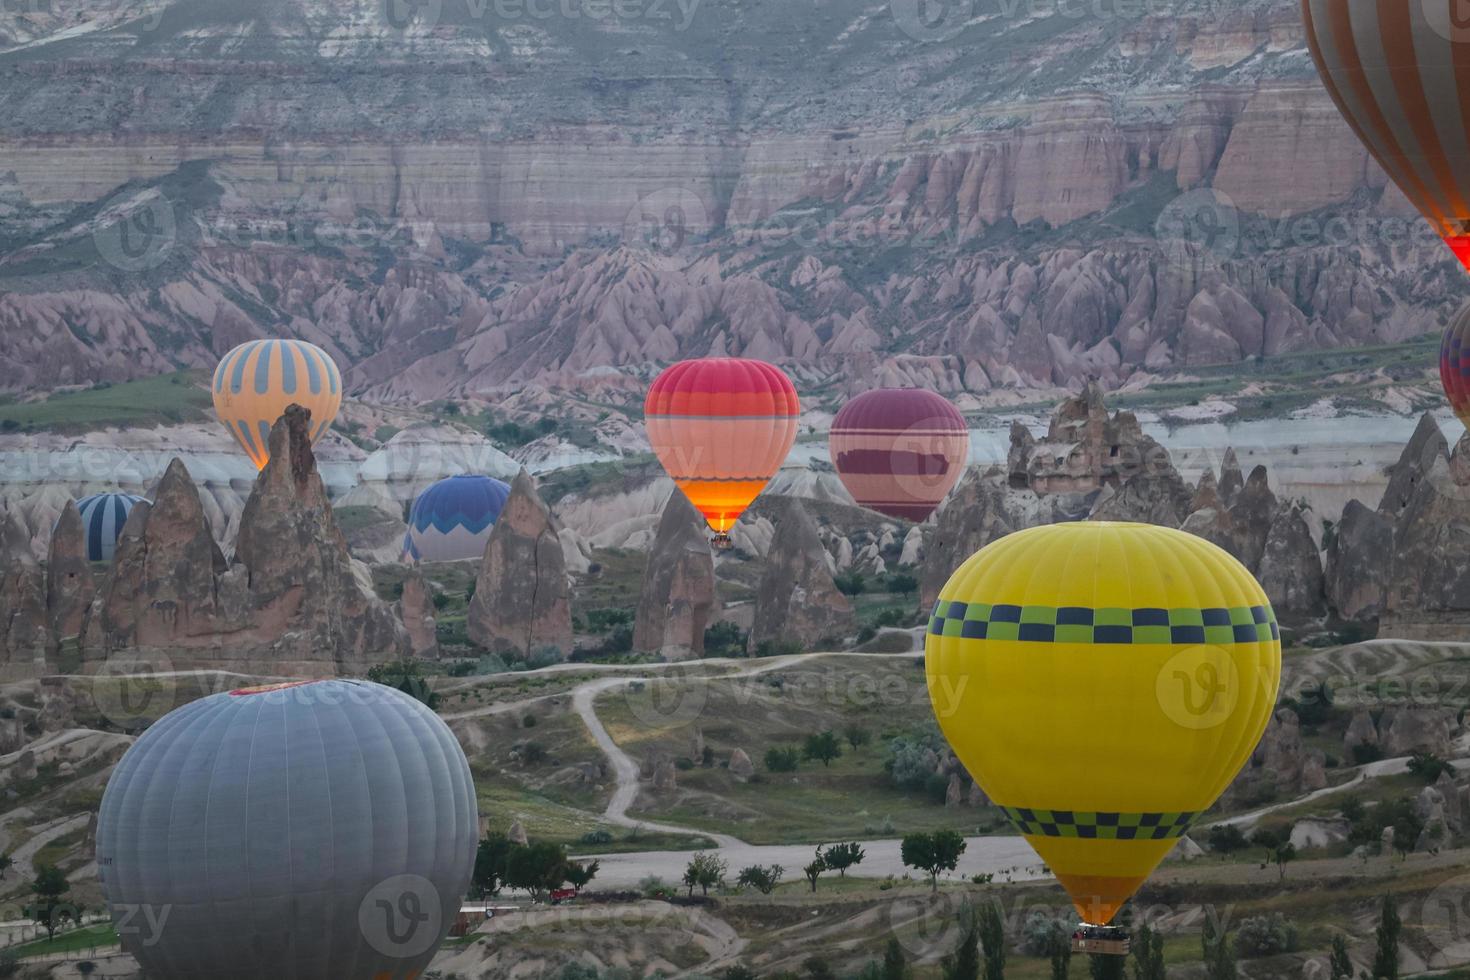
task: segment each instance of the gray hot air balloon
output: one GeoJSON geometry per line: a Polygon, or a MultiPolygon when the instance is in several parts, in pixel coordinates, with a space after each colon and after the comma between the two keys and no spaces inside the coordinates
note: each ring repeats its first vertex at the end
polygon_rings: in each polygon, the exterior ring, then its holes
{"type": "Polygon", "coordinates": [[[148,977],[163,980],[411,980],[428,964],[452,924],[472,874],[478,831],[476,800],[467,758],[446,725],[426,706],[399,691],[364,681],[328,680],[239,690],[206,697],[171,712],[146,731],[121,759],[107,786],[96,825],[99,878],[125,949],[139,960],[148,977]]]}

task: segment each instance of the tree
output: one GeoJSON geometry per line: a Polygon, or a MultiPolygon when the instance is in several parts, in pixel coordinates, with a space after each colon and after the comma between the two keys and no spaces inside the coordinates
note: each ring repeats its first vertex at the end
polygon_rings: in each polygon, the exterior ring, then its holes
{"type": "Polygon", "coordinates": [[[803,874],[810,884],[812,892],[817,891],[817,881],[821,874],[828,869],[823,852],[820,846],[815,851],[814,860],[803,868],[803,874]]]}
{"type": "Polygon", "coordinates": [[[1163,949],[1163,935],[1153,930],[1145,923],[1139,929],[1132,945],[1132,952],[1134,959],[1134,980],[1165,980],[1166,973],[1163,949]]]}
{"type": "Polygon", "coordinates": [[[807,736],[803,752],[804,758],[813,761],[820,761],[825,767],[842,755],[841,744],[833,731],[827,730],[823,732],[807,736]]]}
{"type": "Polygon", "coordinates": [[[1006,958],[1005,926],[1003,916],[998,902],[992,901],[982,906],[977,917],[977,924],[984,957],[984,980],[1004,980],[1004,970],[1006,958]]]}
{"type": "Polygon", "coordinates": [[[917,578],[911,574],[905,573],[896,573],[888,577],[886,585],[888,592],[892,594],[907,595],[914,593],[918,588],[917,578]]]}
{"type": "Polygon", "coordinates": [[[806,957],[802,964],[809,980],[836,980],[836,976],[827,960],[819,956],[806,957]]]}
{"type": "Polygon", "coordinates": [[[370,667],[367,673],[367,679],[410,695],[431,709],[439,708],[439,695],[431,690],[427,681],[422,674],[420,665],[417,661],[403,660],[370,667]]]}
{"type": "Polygon", "coordinates": [[[1045,954],[1049,960],[1051,972],[1051,980],[1068,980],[1069,974],[1071,951],[1070,936],[1059,920],[1053,919],[1054,925],[1047,937],[1045,948],[1045,954]]]}
{"type": "Polygon", "coordinates": [[[33,898],[29,911],[29,917],[46,928],[49,940],[54,939],[56,929],[62,920],[69,916],[69,908],[65,901],[69,892],[69,883],[64,873],[53,865],[43,865],[38,868],[32,887],[33,898]]]}
{"type": "Polygon", "coordinates": [[[1211,910],[1206,916],[1201,938],[1206,980],[1236,980],[1237,973],[1233,950],[1228,934],[1223,924],[1211,910]]]}
{"type": "Polygon", "coordinates": [[[866,588],[866,582],[862,573],[853,568],[840,573],[834,577],[834,583],[840,592],[846,595],[851,596],[862,594],[866,588]]]}
{"type": "Polygon", "coordinates": [[[504,884],[509,887],[528,891],[538,902],[548,892],[559,887],[565,882],[568,862],[564,846],[548,842],[537,842],[529,845],[511,845],[505,864],[504,884]]]}
{"type": "Polygon", "coordinates": [[[966,850],[966,842],[957,832],[950,830],[940,830],[932,833],[916,833],[905,836],[901,843],[901,857],[904,864],[922,871],[931,876],[931,889],[937,893],[937,878],[940,873],[952,871],[957,867],[959,858],[966,850]]]}
{"type": "Polygon", "coordinates": [[[943,980],[978,980],[980,975],[979,928],[974,911],[968,907],[961,913],[965,931],[960,945],[954,953],[944,957],[941,966],[943,980]]]}
{"type": "Polygon", "coordinates": [[[600,861],[594,860],[586,863],[574,862],[568,862],[565,871],[565,880],[578,893],[594,879],[599,870],[600,861]]]}
{"type": "Polygon", "coordinates": [[[1407,765],[1408,771],[1422,780],[1425,784],[1431,784],[1437,781],[1442,773],[1448,771],[1453,775],[1454,767],[1444,760],[1431,753],[1425,752],[1417,752],[1411,756],[1407,765]]]}
{"type": "Polygon", "coordinates": [[[3,878],[5,873],[9,870],[13,863],[13,859],[7,854],[0,854],[0,878],[3,878]]]}
{"type": "Polygon", "coordinates": [[[1249,846],[1249,842],[1239,827],[1233,824],[1218,824],[1209,828],[1206,837],[1207,846],[1214,852],[1225,855],[1237,852],[1249,846]]]}
{"type": "Polygon", "coordinates": [[[773,865],[766,867],[756,865],[740,870],[737,880],[737,885],[742,888],[749,887],[754,888],[764,895],[770,895],[784,874],[784,868],[779,865],[773,865]]]}
{"type": "Polygon", "coordinates": [[[844,728],[843,736],[851,748],[855,751],[868,744],[871,740],[871,733],[861,725],[851,724],[844,728]]]}
{"type": "Polygon", "coordinates": [[[713,851],[697,852],[686,868],[682,881],[688,888],[688,893],[691,898],[694,887],[699,886],[706,897],[711,886],[717,887],[722,883],[728,868],[728,863],[713,851]]]}
{"type": "Polygon", "coordinates": [[[794,746],[778,747],[770,748],[765,754],[764,763],[768,771],[775,773],[784,773],[796,771],[798,767],[798,751],[794,746]]]}
{"type": "Polygon", "coordinates": [[[1329,963],[1329,972],[1331,980],[1352,980],[1354,973],[1354,966],[1350,957],[1347,942],[1344,936],[1340,934],[1335,936],[1332,941],[1329,963]]]}
{"type": "Polygon", "coordinates": [[[1250,838],[1250,842],[1265,849],[1267,862],[1277,865],[1280,879],[1284,881],[1285,865],[1296,857],[1296,848],[1290,840],[1289,835],[1269,828],[1261,828],[1250,838]]]}
{"type": "Polygon", "coordinates": [[[840,877],[845,877],[845,872],[847,868],[861,863],[865,856],[865,850],[856,842],[849,842],[834,845],[826,849],[823,855],[824,864],[827,868],[838,871],[840,877]]]}
{"type": "Polygon", "coordinates": [[[505,881],[506,860],[513,845],[504,834],[494,833],[479,842],[472,878],[472,891],[480,897],[497,895],[505,881]]]}
{"type": "Polygon", "coordinates": [[[1090,955],[1089,960],[1089,976],[1094,980],[1125,980],[1126,976],[1125,970],[1127,962],[1125,957],[1110,955],[1090,955]]]}
{"type": "Polygon", "coordinates": [[[909,980],[910,972],[906,962],[901,944],[896,938],[890,938],[886,946],[879,980],[909,980]]]}
{"type": "Polygon", "coordinates": [[[1376,931],[1377,948],[1373,962],[1371,975],[1374,980],[1397,980],[1399,975],[1398,948],[1401,923],[1397,910],[1396,899],[1390,894],[1386,894],[1383,899],[1379,924],[1376,931]]]}

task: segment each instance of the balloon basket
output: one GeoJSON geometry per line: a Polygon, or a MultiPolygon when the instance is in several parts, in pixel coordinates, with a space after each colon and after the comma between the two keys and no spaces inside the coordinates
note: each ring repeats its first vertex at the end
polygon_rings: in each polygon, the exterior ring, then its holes
{"type": "Polygon", "coordinates": [[[720,532],[715,534],[711,542],[713,547],[717,550],[722,551],[728,551],[734,549],[734,544],[728,533],[720,532]]]}
{"type": "Polygon", "coordinates": [[[1074,931],[1071,937],[1071,949],[1073,953],[1114,956],[1129,956],[1131,948],[1130,934],[1127,929],[1111,926],[1095,926],[1082,923],[1074,931]]]}

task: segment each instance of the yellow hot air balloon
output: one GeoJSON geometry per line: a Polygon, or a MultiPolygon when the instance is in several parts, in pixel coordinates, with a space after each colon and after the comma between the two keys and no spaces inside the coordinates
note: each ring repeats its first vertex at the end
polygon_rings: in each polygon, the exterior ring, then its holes
{"type": "Polygon", "coordinates": [[[1085,522],[1033,528],[1000,539],[967,559],[942,589],[928,628],[926,660],[929,696],[942,729],[961,762],[1039,854],[1069,894],[1084,923],[1105,927],[1203,811],[1210,807],[1248,759],[1274,710],[1281,665],[1279,631],[1266,595],[1250,573],[1224,550],[1190,534],[1152,525],[1085,522]]]}
{"type": "Polygon", "coordinates": [[[332,358],[318,346],[299,340],[254,340],[236,347],[221,359],[213,379],[213,400],[219,419],[260,469],[269,460],[269,429],[293,402],[311,411],[313,443],[320,439],[337,415],[342,399],[342,377],[332,358]]]}

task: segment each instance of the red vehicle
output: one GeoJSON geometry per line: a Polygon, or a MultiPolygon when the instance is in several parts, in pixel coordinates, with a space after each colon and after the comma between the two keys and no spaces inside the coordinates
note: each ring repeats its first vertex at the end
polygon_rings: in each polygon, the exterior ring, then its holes
{"type": "Polygon", "coordinates": [[[555,889],[550,892],[550,900],[551,904],[556,905],[575,899],[578,894],[576,889],[563,888],[561,889],[555,889]]]}

